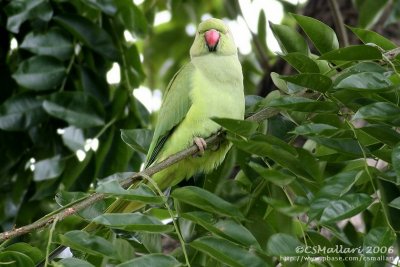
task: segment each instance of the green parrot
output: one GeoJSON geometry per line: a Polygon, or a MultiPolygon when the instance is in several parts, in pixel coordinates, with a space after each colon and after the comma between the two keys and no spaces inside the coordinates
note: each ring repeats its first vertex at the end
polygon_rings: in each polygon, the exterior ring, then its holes
{"type": "MultiPolygon", "coordinates": [[[[217,149],[206,150],[206,143],[204,139],[218,132],[222,128],[210,118],[217,117],[240,119],[244,118],[245,106],[242,69],[237,54],[237,48],[234,42],[233,37],[229,29],[222,20],[211,18],[199,24],[195,39],[190,51],[191,60],[174,75],[165,92],[163,102],[159,111],[158,119],[151,144],[148,153],[145,166],[148,167],[164,160],[169,156],[187,148],[194,144],[198,146],[201,156],[188,158],[181,161],[153,175],[152,178],[161,190],[175,185],[184,179],[190,177],[199,172],[209,172],[218,166],[223,160],[231,146],[229,142],[225,141],[219,145],[217,149]]],[[[107,208],[106,213],[126,213],[135,211],[143,207],[144,203],[118,199],[107,208]]],[[[97,231],[103,227],[90,222],[83,230],[92,233],[97,231]]],[[[50,259],[66,248],[62,245],[50,254],[50,259]]],[[[137,185],[133,184],[131,188],[137,185]]]]}
{"type": "MultiPolygon", "coordinates": [[[[195,38],[190,50],[191,61],[183,66],[174,76],[167,87],[159,113],[152,141],[147,156],[145,166],[148,167],[164,160],[169,156],[187,148],[194,144],[198,146],[201,156],[188,158],[181,161],[153,175],[152,178],[161,190],[177,184],[184,179],[190,177],[199,172],[209,172],[215,168],[222,162],[230,147],[229,141],[224,142],[215,150],[206,150],[206,143],[204,139],[219,131],[221,127],[210,118],[216,117],[238,119],[244,119],[245,106],[242,69],[237,54],[237,48],[234,42],[232,34],[227,26],[222,20],[211,18],[201,23],[198,27],[195,38]]],[[[106,212],[131,212],[143,207],[141,203],[116,200],[106,212]]]]}

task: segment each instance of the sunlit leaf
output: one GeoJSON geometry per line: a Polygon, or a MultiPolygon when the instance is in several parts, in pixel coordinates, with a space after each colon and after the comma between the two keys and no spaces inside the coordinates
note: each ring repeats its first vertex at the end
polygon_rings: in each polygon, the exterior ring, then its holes
{"type": "Polygon", "coordinates": [[[339,49],[339,43],[336,35],[334,31],[327,25],[313,18],[296,14],[292,14],[292,15],[300,26],[310,39],[313,43],[318,51],[322,54],[326,53],[332,50],[339,49]]]}

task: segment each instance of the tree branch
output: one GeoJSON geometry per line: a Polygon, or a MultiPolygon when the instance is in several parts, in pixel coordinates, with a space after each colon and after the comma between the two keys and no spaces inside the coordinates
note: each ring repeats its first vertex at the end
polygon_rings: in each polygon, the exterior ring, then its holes
{"type": "Polygon", "coordinates": [[[348,36],[346,30],[341,13],[340,9],[338,5],[337,0],[329,0],[329,5],[330,5],[333,16],[334,23],[336,27],[340,41],[343,47],[344,46],[348,46],[349,44],[348,36]]]}
{"type": "MultiPolygon", "coordinates": [[[[64,207],[57,211],[49,214],[31,224],[12,230],[0,233],[0,242],[2,242],[20,236],[38,229],[43,228],[53,223],[55,220],[60,221],[67,217],[72,215],[90,206],[99,201],[104,199],[108,195],[101,193],[93,193],[85,198],[65,207],[64,207]]],[[[168,157],[163,161],[148,168],[140,172],[134,174],[120,183],[123,188],[127,188],[143,176],[150,176],[161,171],[174,164],[197,153],[199,148],[195,145],[168,157]]],[[[264,109],[248,117],[246,120],[260,122],[277,114],[279,112],[275,109],[269,108],[264,108],[264,109]]],[[[223,135],[221,132],[211,136],[205,140],[208,146],[208,148],[224,139],[223,135]]]]}

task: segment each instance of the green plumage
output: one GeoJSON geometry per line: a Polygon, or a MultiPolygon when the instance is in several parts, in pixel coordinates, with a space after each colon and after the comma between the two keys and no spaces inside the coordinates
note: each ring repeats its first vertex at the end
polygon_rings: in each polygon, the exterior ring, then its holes
{"type": "MultiPolygon", "coordinates": [[[[160,109],[153,139],[148,152],[146,166],[150,166],[163,160],[167,157],[193,145],[193,139],[197,137],[206,138],[217,132],[221,127],[210,119],[214,117],[244,119],[244,99],[242,70],[237,54],[237,50],[230,32],[226,25],[221,20],[215,19],[209,19],[199,25],[195,40],[190,50],[191,61],[183,67],[175,75],[166,89],[162,105],[160,109]],[[205,33],[211,29],[216,29],[219,34],[219,39],[215,49],[211,52],[206,42],[205,33]]],[[[223,142],[216,151],[208,149],[202,157],[191,157],[171,166],[152,176],[162,190],[174,185],[198,172],[208,172],[212,170],[222,162],[230,147],[229,142],[223,142]]],[[[143,206],[139,203],[129,203],[118,201],[110,207],[109,212],[131,212],[143,206]]]]}

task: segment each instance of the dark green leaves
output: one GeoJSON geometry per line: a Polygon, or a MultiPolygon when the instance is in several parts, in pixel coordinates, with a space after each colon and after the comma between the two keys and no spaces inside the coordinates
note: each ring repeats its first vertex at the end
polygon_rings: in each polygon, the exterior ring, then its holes
{"type": "Polygon", "coordinates": [[[115,258],[116,252],[114,248],[110,242],[103,238],[98,236],[93,235],[93,236],[83,231],[75,230],[67,233],[63,235],[60,235],[60,239],[63,245],[76,249],[83,251],[92,255],[102,256],[113,257],[115,258]]]}
{"type": "Polygon", "coordinates": [[[370,92],[375,91],[386,91],[391,90],[395,88],[392,83],[383,73],[371,72],[362,72],[360,73],[356,73],[349,76],[345,78],[340,81],[335,85],[335,89],[348,89],[358,91],[370,92]]]}
{"type": "Polygon", "coordinates": [[[324,60],[350,61],[365,60],[378,60],[382,59],[382,55],[379,49],[373,46],[365,45],[353,45],[355,46],[350,46],[331,51],[323,54],[319,59],[324,60]]]}
{"type": "Polygon", "coordinates": [[[27,35],[20,46],[20,47],[38,55],[52,56],[57,58],[63,60],[69,59],[73,52],[73,44],[70,38],[62,31],[58,29],[54,28],[45,33],[36,33],[32,32],[27,35]]]}
{"type": "Polygon", "coordinates": [[[97,192],[102,193],[110,194],[117,197],[129,200],[134,200],[146,203],[157,204],[161,204],[165,201],[159,196],[157,196],[146,184],[142,184],[137,188],[125,190],[120,185],[117,181],[110,181],[112,182],[102,183],[96,190],[97,192]]]}
{"type": "Polygon", "coordinates": [[[104,112],[102,106],[93,98],[91,96],[78,92],[63,92],[61,93],[57,93],[52,95],[44,101],[43,106],[47,113],[55,117],[66,121],[72,125],[82,128],[94,127],[95,126],[100,126],[104,124],[104,118],[103,120],[104,112]]]}
{"type": "Polygon", "coordinates": [[[149,254],[151,255],[146,255],[126,262],[121,264],[117,265],[117,267],[133,267],[131,266],[140,267],[146,267],[150,266],[155,267],[179,267],[183,265],[171,256],[162,254],[149,254]]]}
{"type": "Polygon", "coordinates": [[[295,30],[285,25],[280,25],[269,22],[271,28],[273,33],[277,40],[283,52],[287,54],[288,53],[297,52],[308,55],[309,51],[309,49],[306,42],[302,36],[295,30]]]}
{"type": "Polygon", "coordinates": [[[323,209],[322,214],[320,220],[321,223],[330,223],[349,218],[359,213],[367,208],[373,201],[371,197],[365,194],[350,194],[335,200],[331,200],[327,202],[328,205],[323,209]]]}
{"type": "Polygon", "coordinates": [[[365,44],[372,43],[377,45],[383,49],[385,50],[389,50],[393,49],[397,47],[397,45],[395,44],[390,40],[375,32],[361,28],[349,27],[354,34],[356,34],[359,39],[365,44]]]}
{"type": "Polygon", "coordinates": [[[67,14],[63,14],[55,17],[54,20],[66,29],[78,39],[90,48],[100,54],[109,59],[114,61],[118,61],[119,57],[118,52],[109,34],[86,18],[77,15],[67,14]]]}
{"type": "Polygon", "coordinates": [[[379,18],[382,14],[386,5],[387,5],[389,1],[387,0],[364,0],[359,10],[360,13],[359,18],[359,24],[361,28],[369,28],[373,26],[378,20],[379,18]]]}
{"type": "Polygon", "coordinates": [[[17,33],[19,32],[19,29],[22,23],[29,19],[34,19],[38,18],[44,21],[49,21],[53,14],[53,12],[49,3],[47,0],[21,0],[19,1],[12,1],[5,7],[5,11],[8,16],[7,23],[7,29],[12,32],[17,33]]]}
{"type": "Polygon", "coordinates": [[[121,129],[121,137],[123,141],[127,144],[133,149],[144,154],[147,154],[153,135],[153,131],[146,129],[121,129]]]}
{"type": "Polygon", "coordinates": [[[268,265],[257,256],[245,249],[227,240],[211,236],[207,237],[202,237],[193,241],[190,245],[194,248],[201,251],[206,253],[220,262],[236,267],[264,267],[268,265]]]}
{"type": "Polygon", "coordinates": [[[242,218],[243,216],[239,210],[235,206],[215,195],[210,192],[200,188],[191,186],[186,186],[188,187],[178,188],[173,191],[171,195],[174,199],[191,205],[197,207],[206,211],[212,212],[223,215],[242,218]]]}
{"type": "Polygon", "coordinates": [[[400,113],[400,108],[392,103],[386,102],[378,102],[365,106],[361,107],[354,116],[353,119],[364,119],[370,121],[384,122],[396,126],[400,126],[400,117],[398,116],[400,113]]]}
{"type": "Polygon", "coordinates": [[[301,73],[317,73],[319,72],[319,68],[317,64],[310,58],[308,56],[298,52],[294,52],[285,55],[281,55],[282,58],[286,61],[298,71],[301,73]]]}
{"type": "Polygon", "coordinates": [[[214,118],[213,120],[223,127],[228,131],[234,134],[236,134],[240,136],[248,136],[254,133],[258,127],[258,124],[255,122],[242,120],[238,120],[223,118],[214,118]]]}
{"type": "Polygon", "coordinates": [[[17,131],[26,130],[33,126],[38,124],[46,118],[46,115],[42,107],[42,101],[34,97],[27,94],[23,94],[9,99],[4,103],[0,107],[0,129],[12,131],[17,131]]]}
{"type": "Polygon", "coordinates": [[[63,63],[52,57],[46,56],[35,56],[21,63],[17,70],[13,75],[13,77],[19,85],[27,88],[32,90],[41,91],[46,90],[53,89],[60,84],[66,73],[66,70],[63,63]]]}
{"type": "Polygon", "coordinates": [[[334,31],[330,27],[323,23],[315,19],[310,17],[292,14],[294,18],[313,43],[319,52],[322,54],[326,53],[332,50],[338,49],[339,45],[337,37],[334,31]]]}
{"type": "Polygon", "coordinates": [[[33,166],[35,166],[34,175],[34,180],[37,181],[41,181],[51,179],[53,179],[59,176],[63,171],[65,167],[65,161],[63,160],[58,156],[52,158],[39,161],[33,166]]]}
{"type": "Polygon", "coordinates": [[[279,107],[285,109],[293,110],[297,111],[310,112],[322,113],[327,112],[333,112],[338,109],[336,105],[332,102],[328,102],[316,101],[308,98],[291,96],[285,96],[280,98],[274,99],[269,103],[269,106],[274,107],[279,107]]]}
{"type": "Polygon", "coordinates": [[[268,251],[270,255],[281,256],[291,256],[298,255],[299,246],[300,248],[304,246],[299,240],[292,236],[287,234],[282,233],[278,233],[273,235],[272,235],[268,241],[267,248],[268,251]]]}
{"type": "Polygon", "coordinates": [[[299,74],[291,76],[280,76],[280,78],[284,80],[300,86],[321,92],[325,92],[329,90],[332,84],[332,80],[328,77],[324,75],[316,73],[301,73],[303,74],[299,74]]]}

